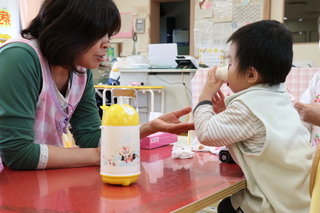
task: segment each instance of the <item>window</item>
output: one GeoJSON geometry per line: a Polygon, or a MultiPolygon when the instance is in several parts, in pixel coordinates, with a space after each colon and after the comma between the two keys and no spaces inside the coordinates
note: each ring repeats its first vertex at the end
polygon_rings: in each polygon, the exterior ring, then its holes
{"type": "Polygon", "coordinates": [[[293,43],[317,42],[319,41],[318,28],[318,20],[320,13],[320,0],[286,0],[285,2],[284,23],[289,29],[292,33],[293,37],[293,43]]]}

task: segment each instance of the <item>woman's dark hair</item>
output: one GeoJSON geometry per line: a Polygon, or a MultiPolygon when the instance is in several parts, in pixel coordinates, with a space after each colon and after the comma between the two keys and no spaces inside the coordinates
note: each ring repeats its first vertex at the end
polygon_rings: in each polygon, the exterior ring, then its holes
{"type": "Polygon", "coordinates": [[[112,0],[45,0],[42,5],[38,14],[32,21],[28,27],[21,31],[21,36],[28,38],[30,35],[38,40],[42,54],[46,57],[50,65],[59,66],[72,71],[78,72],[78,71],[74,63],[76,59],[86,52],[100,39],[107,35],[110,37],[118,33],[121,27],[121,20],[119,12],[116,6],[112,0]]]}
{"type": "Polygon", "coordinates": [[[238,71],[239,75],[244,75],[250,67],[255,68],[262,78],[262,83],[266,83],[271,86],[280,84],[281,82],[285,82],[286,77],[291,70],[293,57],[292,42],[292,35],[285,25],[273,20],[263,20],[242,27],[232,34],[227,41],[227,43],[231,42],[236,45],[236,54],[235,58],[238,63],[238,71]]]}

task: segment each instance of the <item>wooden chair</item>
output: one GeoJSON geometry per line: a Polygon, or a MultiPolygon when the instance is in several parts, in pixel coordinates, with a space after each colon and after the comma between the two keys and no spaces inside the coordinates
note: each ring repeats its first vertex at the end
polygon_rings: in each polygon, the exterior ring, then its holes
{"type": "Polygon", "coordinates": [[[111,103],[114,104],[115,104],[115,98],[117,98],[117,103],[120,104],[126,103],[130,105],[135,108],[138,113],[138,108],[137,93],[136,89],[126,88],[113,88],[111,91],[111,103]]]}
{"type": "Polygon", "coordinates": [[[320,158],[320,146],[318,146],[314,155],[313,161],[311,169],[310,178],[310,186],[309,190],[311,199],[310,212],[311,213],[319,213],[320,211],[320,201],[319,203],[320,197],[320,166],[319,162],[320,158]]]}

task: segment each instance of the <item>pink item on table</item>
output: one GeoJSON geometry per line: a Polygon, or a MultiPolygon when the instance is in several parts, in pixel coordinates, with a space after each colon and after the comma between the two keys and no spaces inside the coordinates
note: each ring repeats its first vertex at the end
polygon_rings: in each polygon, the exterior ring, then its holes
{"type": "Polygon", "coordinates": [[[162,146],[170,144],[178,141],[178,136],[174,134],[162,132],[158,132],[148,136],[140,140],[140,148],[145,149],[151,149],[162,146]]]}

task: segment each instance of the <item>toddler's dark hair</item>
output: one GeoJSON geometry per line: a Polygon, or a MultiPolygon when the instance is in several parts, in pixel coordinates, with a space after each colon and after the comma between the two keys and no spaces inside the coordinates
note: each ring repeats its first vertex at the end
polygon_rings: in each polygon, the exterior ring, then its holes
{"type": "Polygon", "coordinates": [[[293,57],[292,42],[292,37],[291,33],[284,24],[274,20],[262,20],[242,27],[232,34],[227,41],[227,43],[231,42],[236,45],[236,52],[235,59],[238,64],[238,71],[239,75],[244,75],[248,69],[251,67],[255,68],[262,78],[263,83],[265,83],[271,86],[280,84],[281,82],[285,82],[286,77],[291,70],[293,57]]]}

